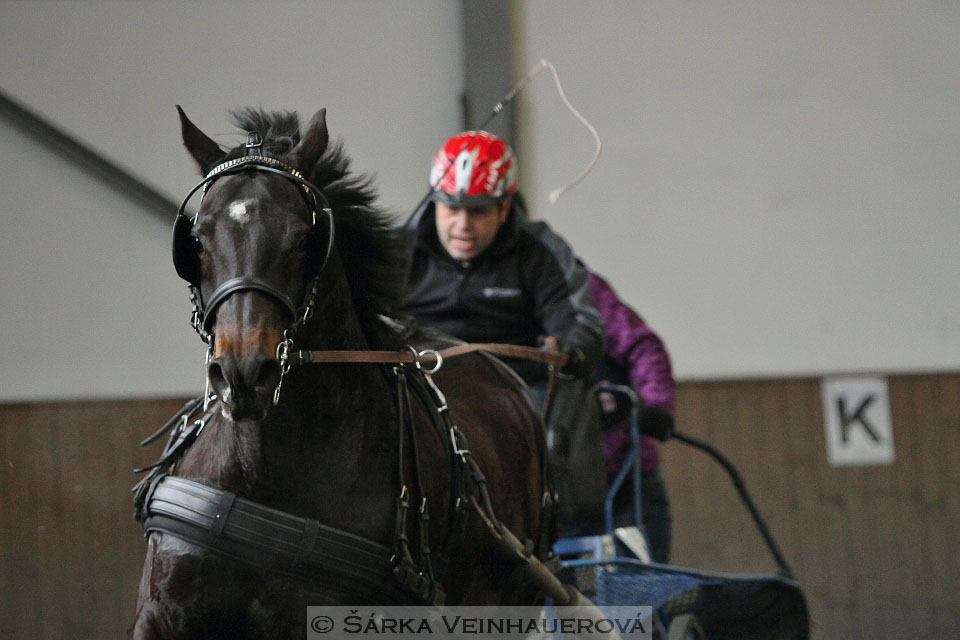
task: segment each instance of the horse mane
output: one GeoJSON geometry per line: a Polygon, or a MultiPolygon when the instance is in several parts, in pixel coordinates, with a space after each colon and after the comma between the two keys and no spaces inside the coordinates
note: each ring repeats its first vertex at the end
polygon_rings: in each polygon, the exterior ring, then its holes
{"type": "MultiPolygon", "coordinates": [[[[320,188],[333,210],[335,227],[335,241],[348,281],[359,320],[367,336],[379,333],[378,315],[397,317],[404,280],[404,259],[403,240],[393,216],[376,204],[377,194],[369,176],[352,173],[341,139],[331,143],[312,169],[304,171],[307,178],[320,188]]],[[[232,123],[242,131],[259,133],[263,141],[262,149],[265,155],[281,158],[295,147],[301,137],[299,116],[294,112],[286,111],[268,112],[248,107],[230,111],[232,123]]],[[[241,145],[229,150],[225,161],[245,155],[245,148],[241,145]]]]}

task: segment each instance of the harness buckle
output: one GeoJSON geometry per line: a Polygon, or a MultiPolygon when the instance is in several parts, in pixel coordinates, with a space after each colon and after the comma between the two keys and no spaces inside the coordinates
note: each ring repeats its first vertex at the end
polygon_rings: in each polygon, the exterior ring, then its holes
{"type": "Polygon", "coordinates": [[[205,386],[203,406],[203,410],[206,411],[209,405],[211,395],[210,390],[211,385],[209,377],[209,365],[213,356],[213,347],[211,344],[206,351],[205,360],[205,386]]]}
{"type": "Polygon", "coordinates": [[[247,139],[245,146],[247,156],[262,156],[262,139],[258,132],[248,132],[247,139]]]}
{"type": "Polygon", "coordinates": [[[467,464],[466,456],[470,453],[470,449],[462,447],[458,437],[459,431],[456,425],[452,425],[449,430],[453,453],[460,456],[462,463],[467,464]]]}
{"type": "Polygon", "coordinates": [[[283,380],[291,369],[290,354],[293,347],[293,340],[288,329],[283,332],[283,339],[277,346],[275,355],[280,364],[280,378],[274,392],[273,402],[274,406],[278,404],[283,380]]]}
{"type": "Polygon", "coordinates": [[[192,328],[200,334],[203,330],[203,312],[195,303],[191,313],[191,322],[192,328]]]}

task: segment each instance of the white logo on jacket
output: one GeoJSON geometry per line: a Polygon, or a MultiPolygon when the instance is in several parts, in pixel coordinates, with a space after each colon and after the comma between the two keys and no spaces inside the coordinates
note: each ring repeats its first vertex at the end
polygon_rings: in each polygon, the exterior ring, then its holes
{"type": "Polygon", "coordinates": [[[522,296],[522,291],[518,288],[496,287],[485,287],[482,291],[483,296],[486,298],[516,298],[522,296]]]}

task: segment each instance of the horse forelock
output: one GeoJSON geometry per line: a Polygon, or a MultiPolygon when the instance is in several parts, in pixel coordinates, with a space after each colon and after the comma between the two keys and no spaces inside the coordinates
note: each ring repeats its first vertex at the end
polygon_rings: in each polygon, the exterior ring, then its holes
{"type": "MultiPolygon", "coordinates": [[[[330,144],[312,169],[304,172],[309,180],[320,188],[333,210],[336,230],[335,241],[354,299],[354,304],[363,328],[370,330],[378,324],[377,315],[396,316],[404,280],[404,251],[395,216],[376,204],[377,194],[369,176],[353,173],[341,139],[330,144]]],[[[280,159],[292,150],[301,139],[300,118],[295,112],[285,111],[270,112],[248,107],[230,111],[232,123],[243,132],[256,131],[263,139],[262,153],[280,159]]],[[[242,144],[228,151],[225,161],[244,156],[247,151],[242,144]]]]}
{"type": "MultiPolygon", "coordinates": [[[[297,113],[288,111],[269,112],[251,107],[230,110],[231,123],[244,133],[255,132],[259,134],[263,142],[262,150],[266,155],[280,156],[291,151],[300,140],[300,121],[297,113]]],[[[228,151],[225,160],[231,160],[246,155],[246,149],[242,144],[228,151]]]]}

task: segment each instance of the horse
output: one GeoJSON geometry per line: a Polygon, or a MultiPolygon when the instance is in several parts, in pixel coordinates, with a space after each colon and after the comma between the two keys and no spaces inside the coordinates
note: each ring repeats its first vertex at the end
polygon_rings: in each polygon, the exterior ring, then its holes
{"type": "Polygon", "coordinates": [[[203,196],[195,216],[178,212],[174,235],[175,267],[190,286],[195,304],[193,325],[208,344],[206,370],[210,391],[181,412],[163,457],[137,491],[148,544],[130,637],[140,639],[220,637],[257,638],[305,637],[307,605],[368,605],[437,602],[466,605],[534,604],[539,591],[516,577],[517,560],[499,548],[490,527],[508,530],[529,547],[543,548],[546,532],[543,425],[520,380],[496,358],[474,352],[443,360],[429,355],[458,344],[452,338],[411,325],[398,314],[406,242],[388,212],[377,205],[371,179],[353,172],[341,141],[330,142],[323,108],[301,130],[296,113],[241,109],[232,112],[234,122],[248,141],[227,151],[196,127],[178,105],[183,143],[202,174],[203,196]],[[297,364],[291,354],[325,353],[399,353],[395,361],[297,364]],[[271,536],[290,533],[290,563],[271,536]],[[262,538],[261,547],[247,548],[229,535],[262,538]],[[470,486],[479,487],[481,499],[464,500],[470,486]],[[166,515],[186,512],[179,525],[166,515]]]}

